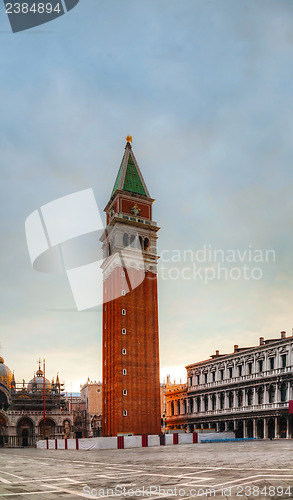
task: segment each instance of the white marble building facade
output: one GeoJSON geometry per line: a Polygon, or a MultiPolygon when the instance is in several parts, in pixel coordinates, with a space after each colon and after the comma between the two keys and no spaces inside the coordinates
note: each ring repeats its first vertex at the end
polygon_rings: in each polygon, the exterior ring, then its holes
{"type": "Polygon", "coordinates": [[[219,431],[235,431],[236,437],[283,438],[293,438],[293,415],[289,415],[289,400],[293,400],[293,336],[287,337],[285,332],[281,332],[281,338],[264,340],[261,336],[258,347],[241,348],[237,345],[234,346],[234,352],[229,354],[220,354],[218,350],[210,359],[187,366],[187,383],[184,391],[169,387],[166,392],[167,406],[167,429],[185,428],[188,432],[198,429],[210,428],[219,431]]]}

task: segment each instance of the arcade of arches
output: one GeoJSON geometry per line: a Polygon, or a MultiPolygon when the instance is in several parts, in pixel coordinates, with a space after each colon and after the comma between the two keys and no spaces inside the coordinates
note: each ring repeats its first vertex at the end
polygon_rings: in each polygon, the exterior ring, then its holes
{"type": "Polygon", "coordinates": [[[235,432],[235,437],[240,438],[258,438],[263,439],[286,438],[293,438],[293,415],[284,415],[278,417],[272,416],[242,419],[236,420],[237,419],[230,420],[199,423],[194,424],[182,425],[173,426],[176,428],[182,428],[191,432],[195,430],[208,431],[214,430],[216,432],[235,432]]]}

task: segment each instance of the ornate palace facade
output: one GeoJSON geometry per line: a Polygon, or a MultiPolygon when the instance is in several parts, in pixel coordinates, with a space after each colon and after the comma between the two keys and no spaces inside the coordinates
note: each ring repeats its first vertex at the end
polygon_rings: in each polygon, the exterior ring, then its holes
{"type": "Polygon", "coordinates": [[[238,344],[234,346],[234,352],[230,354],[220,354],[218,350],[210,359],[196,363],[187,366],[187,384],[172,385],[168,380],[166,391],[167,411],[167,429],[185,429],[190,432],[196,429],[215,429],[219,431],[235,431],[236,437],[283,438],[293,437],[293,415],[289,413],[289,400],[293,400],[293,337],[286,337],[286,332],[281,332],[281,338],[265,340],[262,336],[257,347],[240,348],[238,344]]]}

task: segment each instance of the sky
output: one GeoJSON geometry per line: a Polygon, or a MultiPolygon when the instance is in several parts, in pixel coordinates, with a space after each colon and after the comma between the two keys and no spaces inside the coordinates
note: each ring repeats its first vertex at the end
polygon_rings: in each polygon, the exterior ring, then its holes
{"type": "Polygon", "coordinates": [[[2,4],[0,9],[1,65],[0,133],[1,195],[0,199],[1,267],[0,308],[1,314],[0,353],[19,381],[32,379],[39,358],[46,358],[48,379],[59,373],[68,390],[77,391],[82,382],[101,379],[101,309],[77,312],[66,275],[39,273],[32,268],[27,248],[24,225],[27,217],[40,206],[80,190],[92,188],[101,214],[110,196],[124,150],[126,134],[133,135],[133,149],[154,203],[152,216],[160,226],[158,248],[161,257],[159,267],[159,312],[161,376],[184,380],[186,364],[206,359],[217,350],[231,352],[235,343],[240,346],[257,345],[260,337],[275,338],[284,330],[290,335],[293,327],[293,256],[292,135],[293,5],[291,1],[211,0],[81,0],[74,9],[58,19],[34,29],[13,34],[2,4]],[[205,280],[198,274],[193,276],[194,264],[210,277],[219,267],[216,259],[202,263],[196,251],[204,248],[217,249],[224,253],[224,270],[219,278],[205,280]],[[275,257],[263,262],[250,262],[248,250],[264,254],[269,249],[275,257]],[[249,280],[236,270],[244,264],[250,267],[249,280]],[[238,252],[236,262],[227,262],[228,251],[238,252]],[[193,262],[183,262],[184,251],[196,256],[193,262]],[[181,262],[169,260],[176,253],[181,262]]]}

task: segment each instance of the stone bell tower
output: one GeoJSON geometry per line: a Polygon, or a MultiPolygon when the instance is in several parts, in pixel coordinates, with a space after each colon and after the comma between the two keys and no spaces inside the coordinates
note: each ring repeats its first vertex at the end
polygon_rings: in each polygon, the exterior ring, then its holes
{"type": "Polygon", "coordinates": [[[110,199],[105,209],[107,220],[107,226],[101,238],[104,258],[102,266],[103,274],[103,416],[102,424],[104,436],[114,436],[118,434],[160,434],[160,396],[159,363],[158,309],[157,290],[157,252],[156,245],[158,226],[152,219],[152,207],[153,203],[134,155],[131,144],[131,137],[127,137],[126,147],[110,199]]]}

